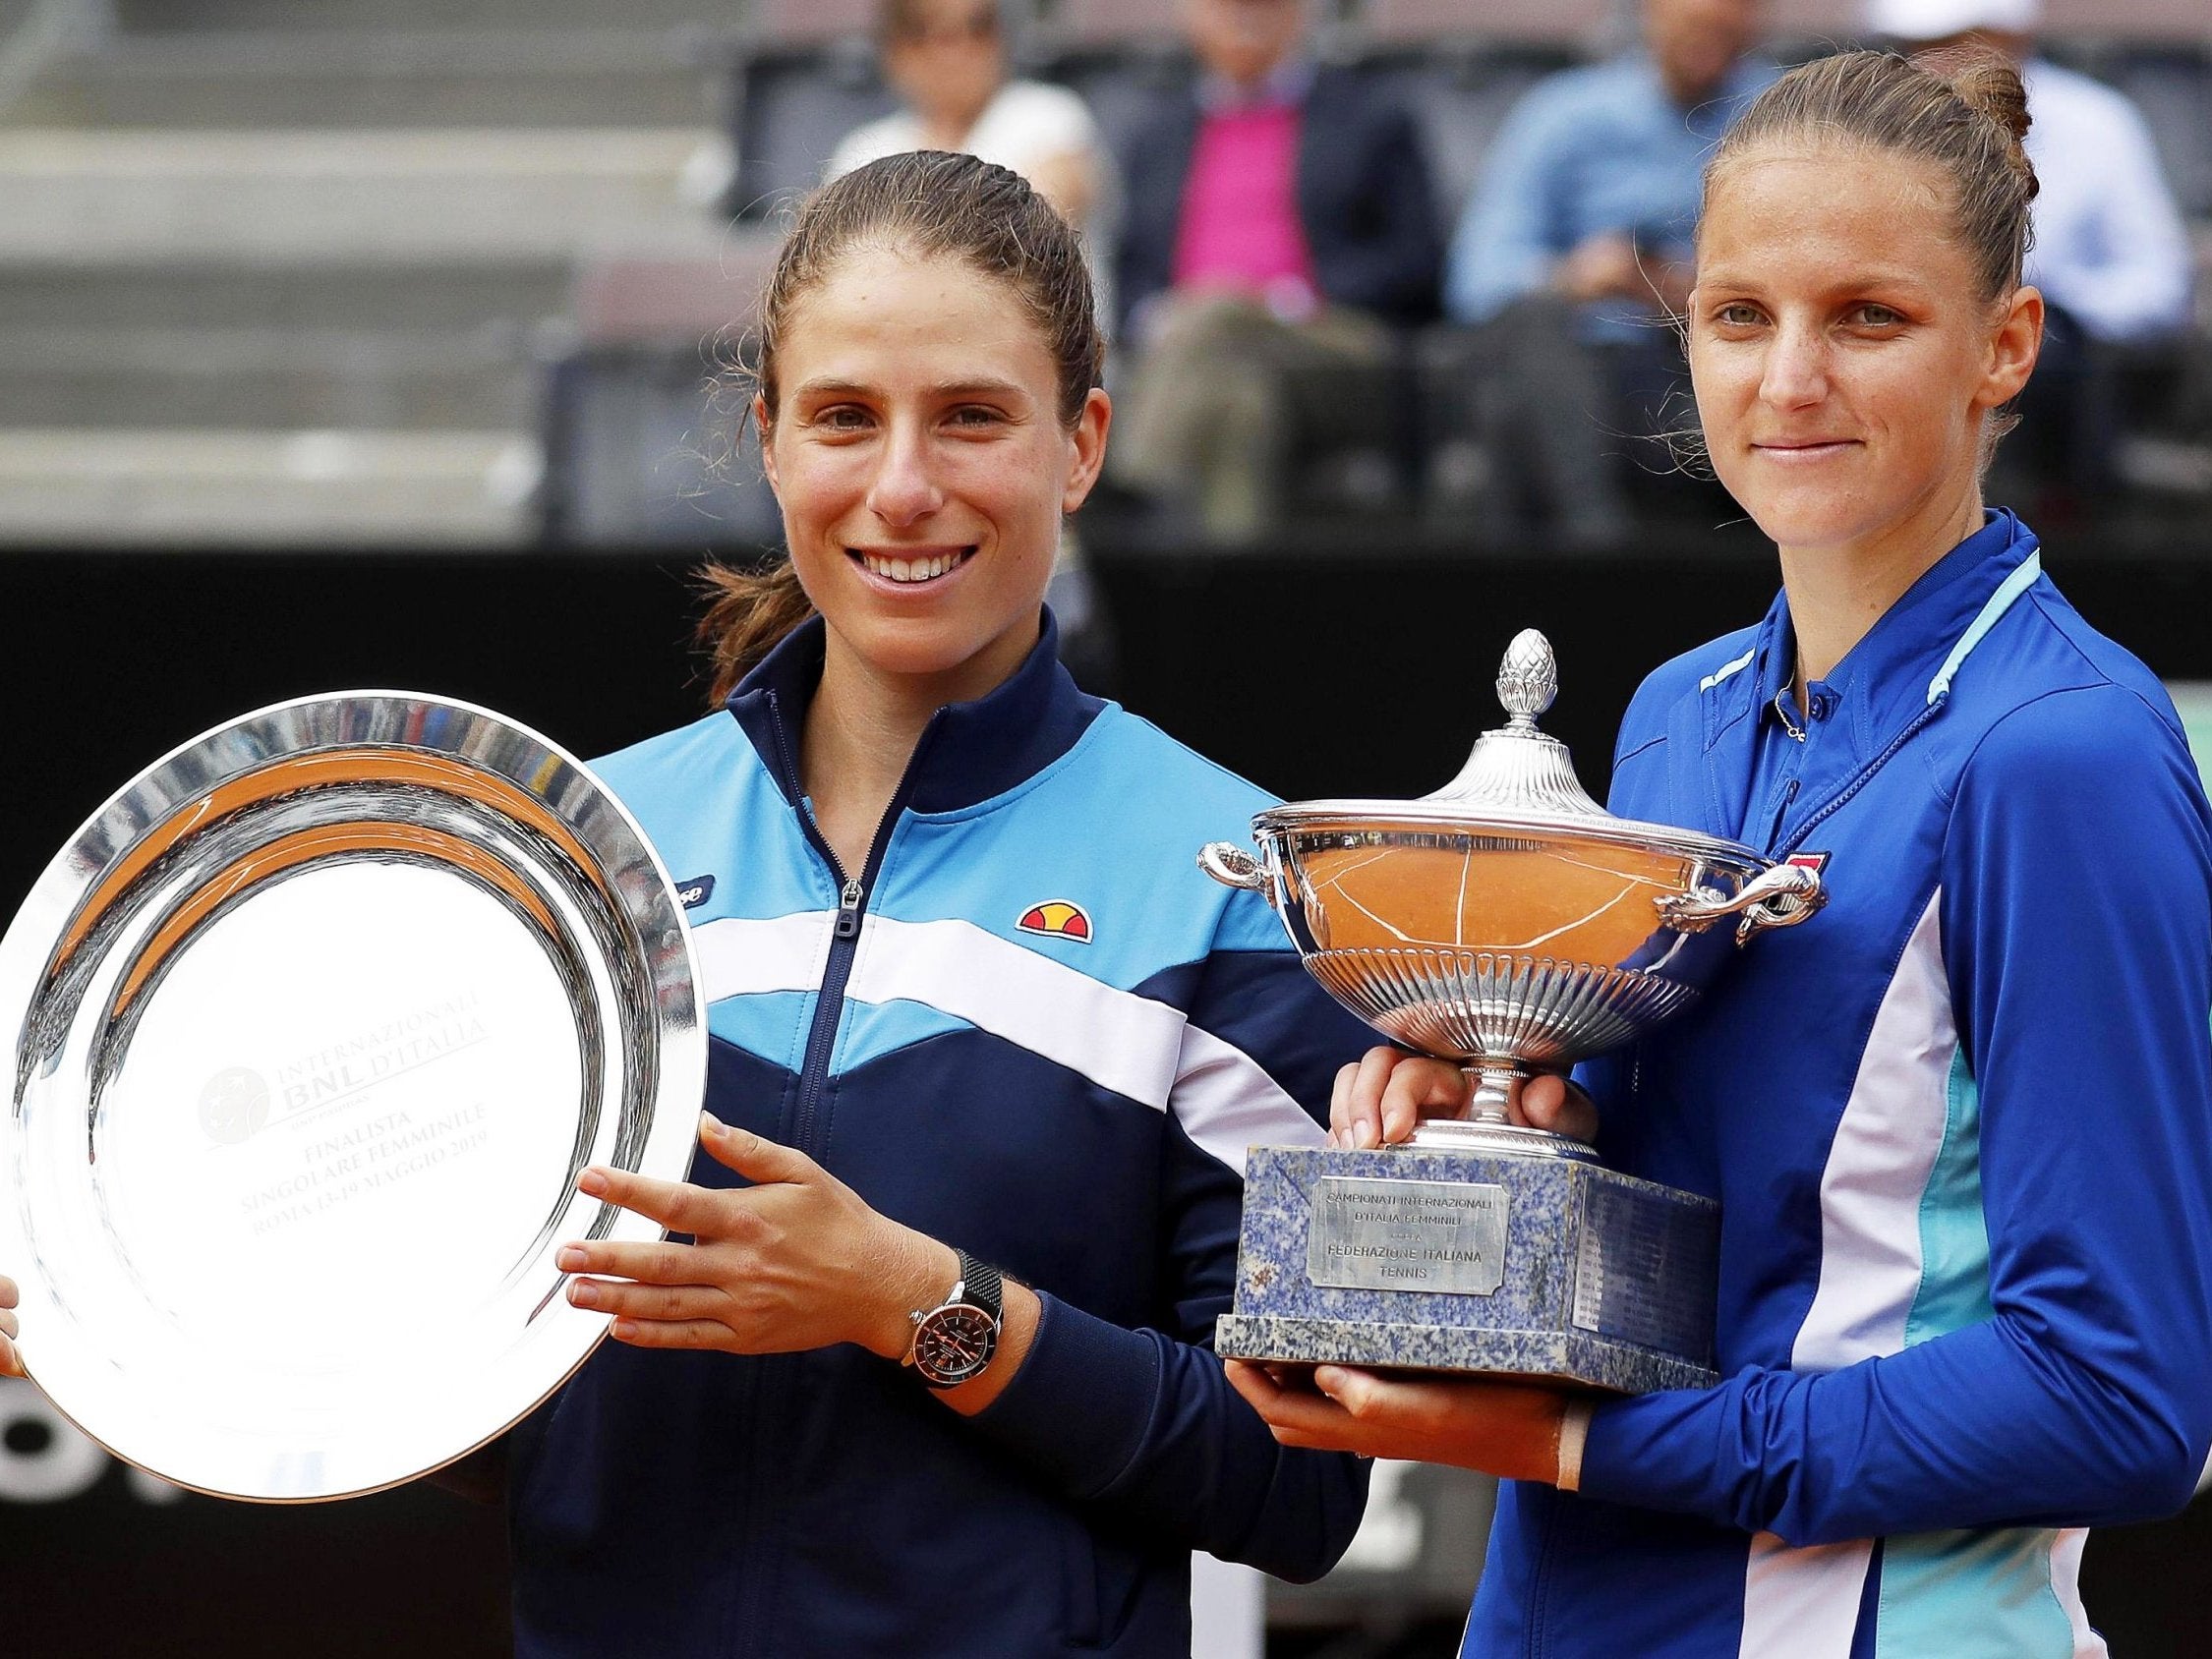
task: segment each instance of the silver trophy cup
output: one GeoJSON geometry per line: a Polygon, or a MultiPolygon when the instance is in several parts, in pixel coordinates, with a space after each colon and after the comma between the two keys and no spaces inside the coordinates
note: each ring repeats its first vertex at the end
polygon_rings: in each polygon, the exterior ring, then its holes
{"type": "Polygon", "coordinates": [[[1763,930],[1803,923],[1826,899],[1819,874],[1694,831],[1613,818],[1582,790],[1563,745],[1536,725],[1557,689],[1551,648],[1532,629],[1512,642],[1497,682],[1509,723],[1481,737],[1461,773],[1435,794],[1413,801],[1337,800],[1283,805],[1253,819],[1256,851],[1215,842],[1198,859],[1214,879],[1266,895],[1314,977],[1342,1003],[1398,1044],[1465,1065],[1476,1087],[1465,1117],[1424,1121],[1409,1145],[1368,1151],[1253,1149],[1234,1312],[1219,1322],[1220,1352],[1268,1361],[1334,1361],[1536,1376],[1629,1392],[1709,1382],[1718,1212],[1711,1201],[1603,1169],[1588,1146],[1510,1120],[1511,1086],[1625,1044],[1689,1007],[1740,947],[1763,930]]]}

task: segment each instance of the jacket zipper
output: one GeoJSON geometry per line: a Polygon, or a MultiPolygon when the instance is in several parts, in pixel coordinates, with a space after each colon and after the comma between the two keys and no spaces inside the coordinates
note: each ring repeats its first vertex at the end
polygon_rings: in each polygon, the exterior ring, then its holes
{"type": "Polygon", "coordinates": [[[769,701],[781,757],[799,802],[797,813],[806,838],[840,884],[839,902],[830,948],[805,1048],[792,1137],[794,1148],[817,1157],[816,1122],[831,1054],[842,1019],[842,1010],[869,899],[894,829],[911,797],[922,758],[938,726],[935,715],[920,736],[875,830],[861,875],[849,878],[804,802],[799,772],[776,693],[770,692],[769,701]]]}
{"type": "Polygon", "coordinates": [[[861,879],[844,879],[840,864],[824,849],[833,873],[843,881],[831,948],[812,1020],[801,1072],[799,1096],[793,1129],[793,1145],[814,1157],[814,1122],[827,1076],[829,1058],[841,1021],[844,993],[850,974],[868,894],[861,879]]]}
{"type": "Polygon", "coordinates": [[[1762,846],[1771,847],[1778,834],[1789,810],[1800,793],[1802,778],[1793,777],[1789,779],[1778,802],[1774,805],[1772,816],[1761,841],[1762,846]]]}
{"type": "Polygon", "coordinates": [[[1910,740],[1942,714],[1948,704],[1948,691],[1937,696],[1871,761],[1808,813],[1807,817],[1779,847],[1770,848],[1770,856],[1778,861],[1793,855],[1819,826],[1845,806],[1884,769],[1910,740]]]}
{"type": "MultiPolygon", "coordinates": [[[[920,737],[874,834],[865,866],[859,878],[848,878],[809,810],[778,696],[772,691],[766,694],[778,751],[803,835],[839,884],[839,903],[830,950],[806,1043],[791,1143],[810,1157],[816,1157],[816,1119],[868,899],[893,830],[910,798],[919,763],[938,725],[934,716],[920,737]]],[[[754,1375],[745,1433],[777,1443],[777,1425],[786,1418],[793,1376],[786,1367],[754,1375]]],[[[752,1656],[769,1652],[771,1608],[757,1587],[742,1586],[738,1597],[740,1632],[734,1639],[735,1651],[752,1656]]],[[[758,1548],[755,1497],[749,1489],[742,1497],[743,1535],[758,1548]]],[[[759,1478],[749,1459],[746,1471],[748,1485],[759,1478]]]]}

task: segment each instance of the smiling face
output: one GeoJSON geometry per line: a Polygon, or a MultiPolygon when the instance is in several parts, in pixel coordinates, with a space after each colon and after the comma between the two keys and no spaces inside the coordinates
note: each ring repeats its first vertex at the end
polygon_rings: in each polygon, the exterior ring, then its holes
{"type": "Polygon", "coordinates": [[[1059,376],[1043,331],[1016,289],[957,258],[863,243],[846,251],[793,304],[777,350],[778,408],[757,401],[766,472],[780,501],[794,570],[830,631],[830,649],[938,703],[976,698],[1009,675],[1035,642],[1063,516],[1081,504],[1098,473],[1110,412],[1104,392],[1091,390],[1073,429],[1059,417],[1059,376]]]}
{"type": "Polygon", "coordinates": [[[1992,300],[1957,230],[1953,188],[1937,165],[1867,147],[1774,143],[1729,160],[1713,179],[1700,230],[1697,285],[1690,303],[1689,360],[1705,440],[1719,481],[1786,553],[1795,547],[1870,551],[1942,540],[1953,528],[1978,524],[1985,422],[2025,385],[2041,338],[2042,299],[2027,287],[1992,300]]]}

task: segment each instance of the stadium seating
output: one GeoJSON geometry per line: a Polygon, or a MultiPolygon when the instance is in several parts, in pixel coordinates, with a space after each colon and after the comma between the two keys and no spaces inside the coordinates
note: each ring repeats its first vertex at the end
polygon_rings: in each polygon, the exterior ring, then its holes
{"type": "Polygon", "coordinates": [[[2048,37],[2077,35],[2098,36],[2110,39],[2189,41],[2212,44],[2212,15],[2201,0],[2045,0],[2043,30],[2048,37]]]}
{"type": "Polygon", "coordinates": [[[1477,183],[1492,139],[1513,107],[1536,82],[1581,60],[1570,47],[1544,42],[1489,42],[1462,40],[1419,44],[1371,40],[1358,59],[1382,88],[1404,101],[1422,128],[1436,197],[1438,223],[1448,228],[1456,223],[1477,183]]]}
{"type": "Polygon", "coordinates": [[[744,10],[743,37],[758,43],[787,47],[840,40],[863,41],[871,34],[877,11],[876,0],[756,0],[744,10]]]}
{"type": "Polygon", "coordinates": [[[725,101],[734,164],[725,205],[732,217],[745,220],[763,219],[820,182],[828,159],[845,133],[896,108],[895,98],[878,74],[872,50],[863,38],[834,36],[819,42],[762,47],[741,56],[725,101]]]}
{"type": "Polygon", "coordinates": [[[561,356],[548,374],[543,434],[547,486],[540,496],[540,539],[551,544],[696,547],[763,545],[775,543],[781,534],[774,499],[761,481],[757,443],[742,414],[742,394],[729,383],[712,346],[697,338],[688,348],[665,341],[586,345],[561,356]]]}
{"type": "MultiPolygon", "coordinates": [[[[159,524],[156,479],[178,433],[230,434],[194,449],[191,523],[213,525],[221,478],[239,513],[293,534],[341,473],[366,468],[404,493],[407,467],[426,467],[421,500],[461,500],[452,478],[497,461],[450,521],[455,535],[531,534],[517,491],[535,472],[536,425],[570,447],[632,417],[662,435],[606,443],[637,456],[700,424],[682,411],[704,383],[699,343],[737,313],[758,241],[741,241],[736,277],[670,283],[641,272],[701,271],[732,257],[728,232],[679,194],[708,176],[727,181],[726,205],[771,237],[773,207],[812,185],[843,133],[892,106],[871,60],[874,0],[633,0],[614,21],[600,0],[119,0],[79,10],[0,0],[0,538],[10,537],[9,503],[137,487],[147,535],[159,524]],[[66,488],[27,483],[74,434],[103,434],[66,488]],[[633,372],[653,395],[626,406],[605,387],[633,372]],[[717,122],[730,145],[727,168],[704,145],[717,122]]],[[[1610,0],[1350,0],[1328,7],[1322,48],[1408,102],[1427,135],[1441,218],[1455,221],[1502,118],[1539,77],[1623,42],[1632,12],[1610,0]]],[[[2049,0],[2049,49],[2125,88],[2146,111],[2175,184],[2212,257],[2212,17],[2203,0],[2049,0]]],[[[1446,333],[1406,348],[1421,372],[1370,398],[1392,434],[1379,445],[1323,445],[1307,477],[1314,511],[1357,511],[1419,507],[1400,480],[1426,474],[1429,508],[1458,511],[1481,495],[1469,392],[1452,377],[1465,346],[1446,333]]],[[[1017,0],[1009,14],[1020,62],[1082,92],[1117,148],[1193,69],[1180,44],[1184,0],[1017,0]]],[[[2140,478],[2212,493],[2212,366],[2202,342],[2131,377],[2140,478]]],[[[611,537],[648,520],[681,539],[719,480],[703,478],[629,515],[548,501],[546,521],[611,537]]],[[[1772,0],[1771,23],[1791,57],[1856,36],[1857,0],[1772,0]]]]}
{"type": "Polygon", "coordinates": [[[714,251],[720,236],[677,192],[713,109],[702,44],[729,22],[718,0],[637,0],[616,29],[598,0],[125,0],[74,9],[0,7],[0,541],[508,542],[532,533],[527,501],[538,474],[539,325],[566,310],[572,264],[602,246],[714,251]]]}
{"type": "Polygon", "coordinates": [[[1473,7],[1462,0],[1370,0],[1354,14],[1361,37],[1379,44],[1414,48],[1477,41],[1485,44],[1542,44],[1567,50],[1596,51],[1616,43],[1622,32],[1622,13],[1610,0],[1490,0],[1473,7]]]}
{"type": "Polygon", "coordinates": [[[1040,30],[1070,49],[1090,50],[1113,47],[1147,47],[1182,41],[1187,0],[1062,0],[1040,24],[1040,30]]]}
{"type": "MultiPolygon", "coordinates": [[[[1352,64],[1413,109],[1427,140],[1441,221],[1453,224],[1475,185],[1489,143],[1507,113],[1537,79],[1622,43],[1631,20],[1612,0],[1503,0],[1473,9],[1460,0],[1367,0],[1334,16],[1319,44],[1331,60],[1352,64]]],[[[771,41],[764,29],[738,66],[731,100],[738,166],[732,205],[750,218],[812,184],[842,132],[890,105],[857,35],[866,19],[776,0],[802,17],[771,41]]],[[[1311,435],[1315,463],[1302,472],[1313,510],[1424,507],[1435,517],[1465,513],[1495,481],[1480,442],[1479,402],[1462,382],[1478,367],[1464,334],[1443,328],[1406,348],[1413,394],[1402,380],[1355,401],[1394,411],[1394,436],[1377,448],[1311,435]],[[1412,478],[1426,481],[1417,498],[1400,486],[1412,478]]],[[[2212,56],[2188,37],[2208,32],[2199,0],[2054,0],[2052,48],[2125,88],[2147,109],[2187,211],[2212,223],[2212,56]]],[[[1110,148],[1120,149],[1146,119],[1152,101],[1195,73],[1180,41],[1183,0],[1063,0],[1019,37],[1030,72],[1072,86],[1091,104],[1110,148]]],[[[1778,49],[1792,62],[1860,38],[1858,0],[1776,0],[1769,13],[1778,49]]],[[[2172,376],[2141,383],[2133,407],[2146,427],[2187,427],[2187,402],[2172,376]]],[[[1672,486],[1643,491],[1647,506],[1686,497],[1672,486]]]]}
{"type": "Polygon", "coordinates": [[[740,228],[713,256],[647,258],[619,254],[586,261],[578,270],[569,308],[574,342],[548,362],[540,429],[545,451],[544,484],[538,497],[540,538],[551,544],[771,543],[779,533],[774,501],[761,486],[757,450],[744,417],[745,390],[730,372],[742,353],[744,328],[776,254],[777,233],[767,225],[740,228]]]}

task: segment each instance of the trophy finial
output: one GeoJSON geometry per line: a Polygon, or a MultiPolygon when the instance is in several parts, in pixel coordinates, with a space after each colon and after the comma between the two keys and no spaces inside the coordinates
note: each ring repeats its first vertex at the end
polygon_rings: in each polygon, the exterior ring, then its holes
{"type": "Polygon", "coordinates": [[[1516,636],[1506,651],[1497,678],[1497,696],[1516,725],[1533,725],[1535,718],[1550,708],[1557,690],[1556,660],[1545,635],[1537,629],[1526,629],[1516,636]]]}

